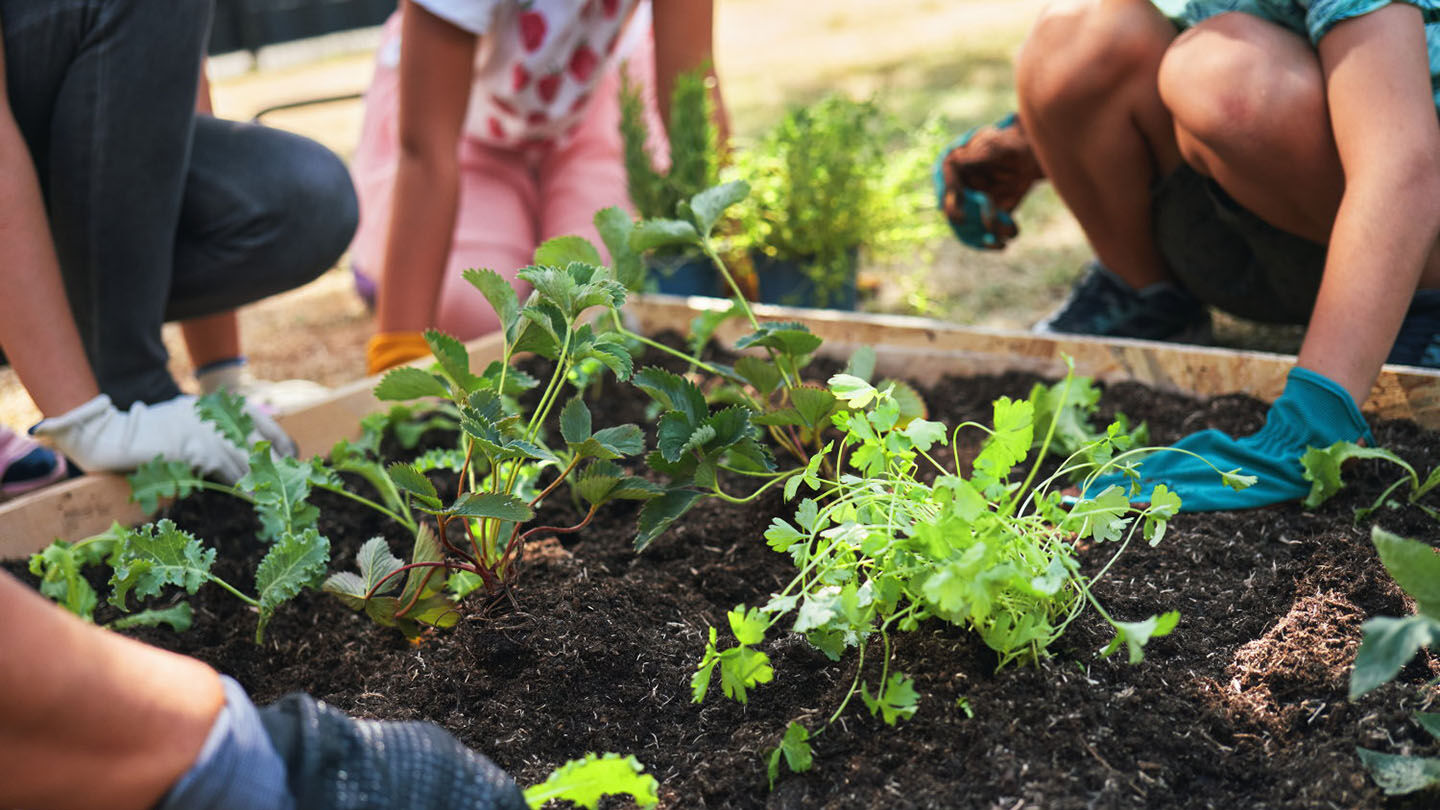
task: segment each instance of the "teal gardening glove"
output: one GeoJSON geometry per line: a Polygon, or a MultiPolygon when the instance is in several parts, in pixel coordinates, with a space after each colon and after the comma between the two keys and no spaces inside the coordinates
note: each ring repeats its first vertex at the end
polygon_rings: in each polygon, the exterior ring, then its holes
{"type": "MultiPolygon", "coordinates": [[[[1272,405],[1261,430],[1239,440],[1213,429],[1191,434],[1172,446],[1187,453],[1162,450],[1145,457],[1135,468],[1140,483],[1129,499],[1137,503],[1149,503],[1155,487],[1162,484],[1181,497],[1183,513],[1255,508],[1301,498],[1309,492],[1312,484],[1304,479],[1300,460],[1308,447],[1326,448],[1338,441],[1374,440],[1354,400],[1343,388],[1323,375],[1297,366],[1290,371],[1284,392],[1272,405]],[[1217,471],[1256,477],[1254,485],[1236,490],[1217,471]]],[[[1088,496],[1095,496],[1114,484],[1128,490],[1131,481],[1125,473],[1110,473],[1099,477],[1085,488],[1088,496]]]]}

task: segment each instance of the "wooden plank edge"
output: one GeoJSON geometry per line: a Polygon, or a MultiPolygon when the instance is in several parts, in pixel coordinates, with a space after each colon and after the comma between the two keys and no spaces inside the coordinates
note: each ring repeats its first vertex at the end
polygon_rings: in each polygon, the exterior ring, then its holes
{"type": "MultiPolygon", "coordinates": [[[[76,540],[108,530],[113,520],[128,526],[145,520],[147,516],[129,499],[130,489],[123,476],[111,474],[89,474],[0,504],[0,559],[20,558],[41,549],[56,539],[76,540]]],[[[387,407],[373,396],[373,388],[380,378],[377,374],[339,387],[323,399],[275,418],[297,443],[302,458],[328,452],[337,440],[359,436],[359,418],[387,407]]],[[[467,343],[473,368],[501,358],[502,336],[495,334],[467,343]]],[[[420,360],[415,365],[428,366],[430,361],[420,360]]]]}
{"type": "MultiPolygon", "coordinates": [[[[864,344],[875,347],[880,370],[930,383],[947,373],[970,374],[1019,370],[1052,376],[1064,375],[1066,355],[1074,359],[1076,372],[1109,382],[1133,380],[1161,389],[1203,397],[1239,392],[1270,402],[1279,396],[1295,359],[1290,355],[1140,340],[1051,335],[963,326],[916,317],[755,305],[755,312],[764,320],[802,322],[827,341],[820,353],[843,358],[864,344]]],[[[1411,419],[1428,429],[1440,429],[1440,371],[1388,364],[1383,368],[1363,409],[1383,419],[1411,419]]],[[[650,295],[635,297],[627,308],[632,328],[648,333],[668,329],[685,332],[696,314],[729,308],[729,301],[711,298],[650,295]]],[[[718,330],[717,337],[730,343],[750,330],[747,324],[732,319],[718,330]]]]}

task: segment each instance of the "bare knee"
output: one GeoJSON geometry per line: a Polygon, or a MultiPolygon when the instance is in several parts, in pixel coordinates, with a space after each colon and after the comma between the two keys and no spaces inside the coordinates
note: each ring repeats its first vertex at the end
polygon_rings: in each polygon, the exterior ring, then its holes
{"type": "Polygon", "coordinates": [[[1282,146],[1297,127],[1327,127],[1327,113],[1318,62],[1302,39],[1246,14],[1231,13],[1214,17],[1183,33],[1166,51],[1160,64],[1158,82],[1160,97],[1173,118],[1178,143],[1184,160],[1201,168],[1216,155],[1238,156],[1257,151],[1269,153],[1282,146]]]}
{"type": "Polygon", "coordinates": [[[1157,66],[1176,31],[1148,0],[1053,0],[1042,12],[1023,45],[1017,60],[1016,81],[1022,107],[1036,114],[1065,113],[1090,107],[1134,81],[1152,81],[1157,66]]]}

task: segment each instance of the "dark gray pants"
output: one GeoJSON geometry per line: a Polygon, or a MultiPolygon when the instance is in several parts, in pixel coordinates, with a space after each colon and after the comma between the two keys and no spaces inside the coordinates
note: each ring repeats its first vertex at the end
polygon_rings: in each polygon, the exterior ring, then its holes
{"type": "Polygon", "coordinates": [[[5,67],[11,106],[37,168],[70,305],[100,387],[123,409],[135,401],[158,402],[179,394],[160,335],[163,322],[221,312],[306,283],[330,267],[349,243],[357,222],[357,204],[345,166],[332,152],[305,138],[255,125],[222,121],[194,114],[194,102],[211,12],[212,0],[0,0],[0,25],[4,26],[5,67]]]}

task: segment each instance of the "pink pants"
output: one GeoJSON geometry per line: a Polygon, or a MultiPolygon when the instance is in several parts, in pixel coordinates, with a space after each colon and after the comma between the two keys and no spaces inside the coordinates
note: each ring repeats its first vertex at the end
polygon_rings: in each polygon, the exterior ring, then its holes
{"type": "MultiPolygon", "coordinates": [[[[467,137],[461,143],[459,203],[452,246],[436,310],[436,327],[465,341],[498,330],[498,320],[485,298],[461,277],[465,268],[493,269],[509,279],[524,299],[529,286],[515,278],[516,272],[530,264],[535,247],[552,237],[574,234],[587,238],[606,254],[592,220],[597,211],[614,205],[631,212],[619,127],[620,69],[612,68],[599,84],[584,119],[568,143],[522,151],[493,147],[467,137]]],[[[360,225],[350,249],[357,278],[380,281],[398,159],[398,70],[377,63],[374,79],[367,93],[364,123],[351,168],[360,204],[360,225]]],[[[653,39],[647,34],[628,59],[627,71],[645,89],[651,133],[664,133],[653,100],[653,39]]],[[[383,42],[391,42],[399,30],[397,12],[386,25],[383,42]]]]}

